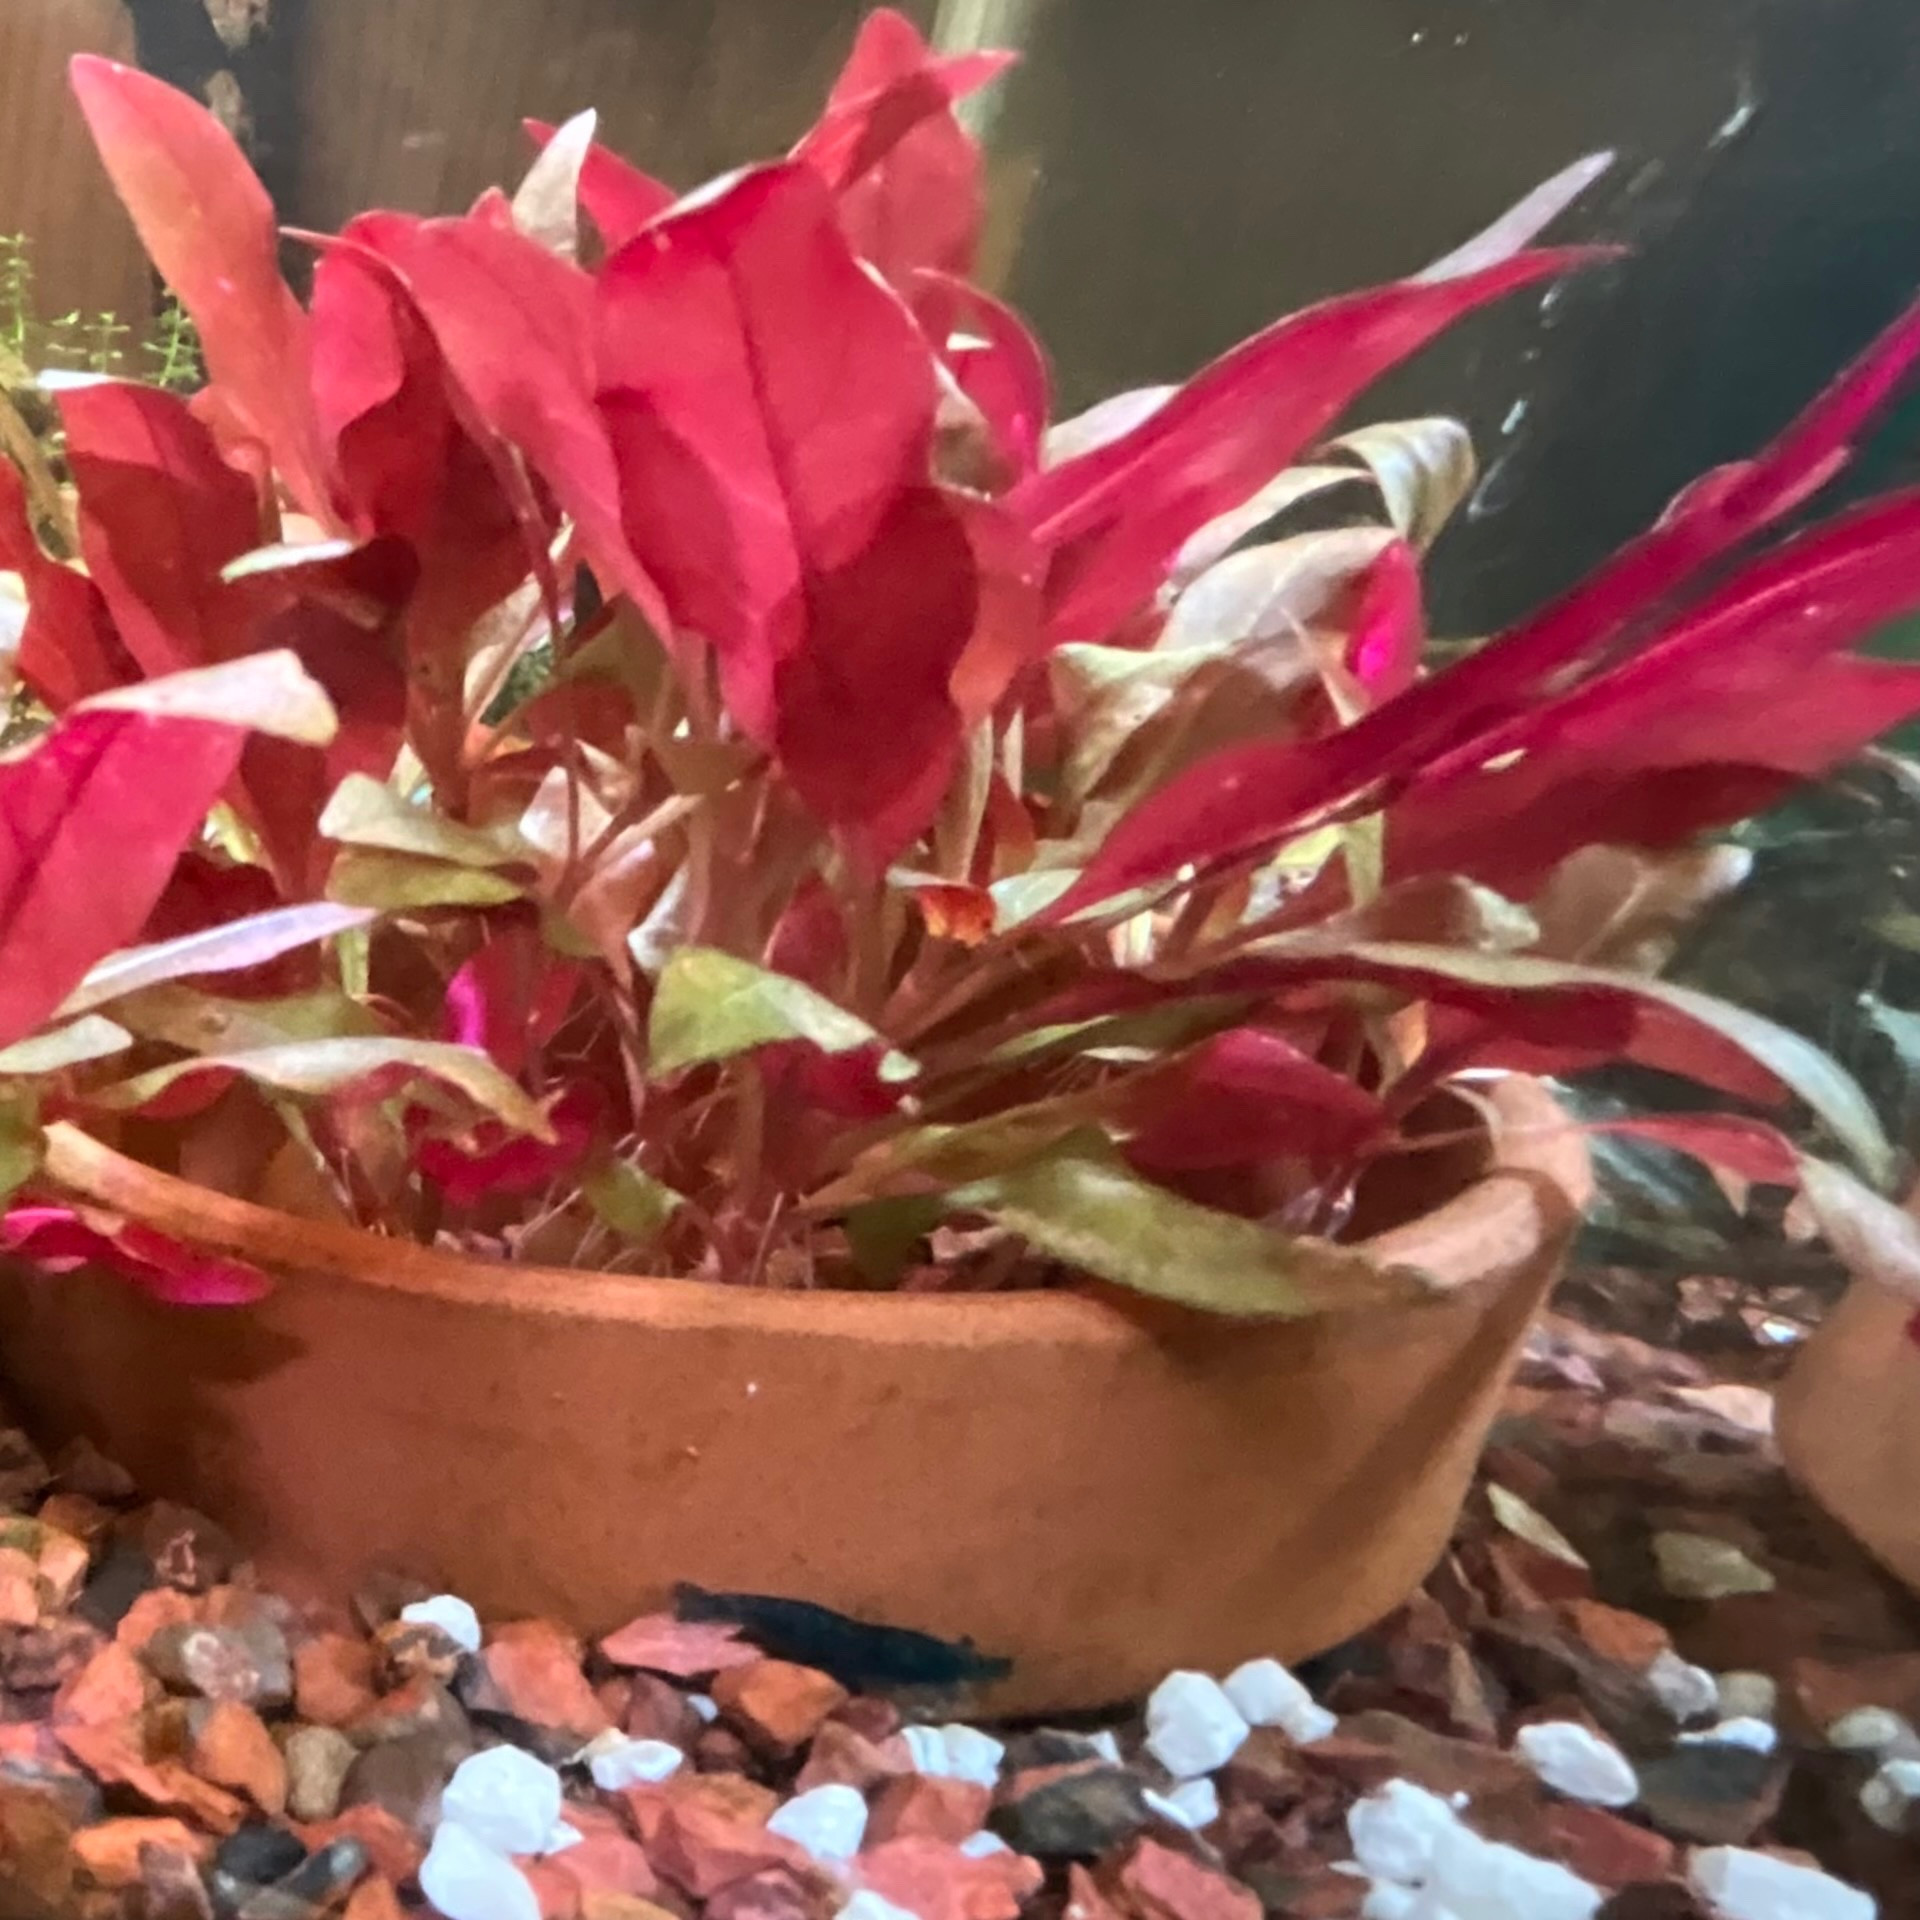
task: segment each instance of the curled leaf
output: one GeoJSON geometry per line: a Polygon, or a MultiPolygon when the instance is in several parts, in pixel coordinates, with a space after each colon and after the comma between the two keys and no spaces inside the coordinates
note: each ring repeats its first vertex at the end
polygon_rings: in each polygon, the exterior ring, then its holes
{"type": "Polygon", "coordinates": [[[1378,486],[1395,529],[1416,549],[1425,553],[1456,511],[1472,492],[1477,478],[1472,438],[1460,422],[1443,416],[1359,428],[1340,437],[1332,446],[1361,460],[1378,486]]]}
{"type": "Polygon", "coordinates": [[[356,772],[341,782],[318,821],[321,835],[349,845],[407,854],[473,868],[499,867],[511,863],[516,850],[499,835],[464,825],[430,808],[413,806],[384,782],[356,772]]]}

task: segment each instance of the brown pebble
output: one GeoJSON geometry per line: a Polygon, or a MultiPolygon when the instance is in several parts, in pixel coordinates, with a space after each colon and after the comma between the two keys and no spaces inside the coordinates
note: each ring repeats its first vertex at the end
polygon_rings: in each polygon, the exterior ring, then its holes
{"type": "Polygon", "coordinates": [[[341,1728],[365,1714],[376,1703],[375,1657],[371,1646],[346,1634],[321,1634],[299,1644],[293,1655],[294,1695],[295,1708],[304,1720],[330,1727],[341,1728]]]}
{"type": "Polygon", "coordinates": [[[288,1781],[287,1809],[294,1819],[309,1822],[328,1820],[338,1812],[342,1786],[358,1752],[351,1740],[335,1729],[318,1725],[298,1728],[287,1738],[284,1750],[288,1781]]]}
{"type": "Polygon", "coordinates": [[[830,1714],[850,1699],[846,1689],[824,1672],[782,1661],[764,1660],[716,1675],[712,1694],[723,1715],[755,1747],[775,1755],[792,1754],[814,1737],[830,1714]]]}
{"type": "Polygon", "coordinates": [[[187,1759],[196,1773],[213,1784],[242,1792],[267,1816],[277,1818],[286,1811],[288,1796],[288,1765],[262,1719],[252,1708],[234,1699],[209,1704],[193,1728],[187,1759]]]}
{"type": "Polygon", "coordinates": [[[212,1858],[212,1843],[177,1818],[125,1818],[112,1819],[75,1834],[72,1847],[81,1866],[99,1885],[121,1889],[138,1885],[142,1876],[142,1854],[149,1849],[176,1853],[198,1863],[212,1858]]]}

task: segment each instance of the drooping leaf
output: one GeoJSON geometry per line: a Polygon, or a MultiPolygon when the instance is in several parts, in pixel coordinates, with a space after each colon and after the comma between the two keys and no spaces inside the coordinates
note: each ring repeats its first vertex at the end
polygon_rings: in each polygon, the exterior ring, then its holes
{"type": "MultiPolygon", "coordinates": [[[[1591,1064],[1594,1057],[1633,1059],[1763,1099],[1770,1085],[1805,1102],[1875,1181],[1890,1176],[1893,1152],[1861,1088],[1830,1057],[1799,1035],[1744,1009],[1676,984],[1513,953],[1498,954],[1398,943],[1331,946],[1316,954],[1310,938],[1291,945],[1284,960],[1280,942],[1252,966],[1266,979],[1315,974],[1404,986],[1446,1004],[1483,1009],[1493,1015],[1492,1030],[1515,1029],[1531,1000],[1549,1015],[1539,1026],[1544,1045],[1563,1044],[1573,1064],[1591,1064]]],[[[1226,976],[1237,983],[1252,978],[1230,967],[1226,976]]]]}
{"type": "Polygon", "coordinates": [[[910,292],[914,312],[960,392],[979,409],[1001,458],[1015,480],[1036,471],[1051,407],[1051,384],[1045,358],[1036,340],[1013,310],[956,277],[927,270],[915,276],[910,292]]]}
{"type": "Polygon", "coordinates": [[[252,1304],[272,1289],[267,1276],[252,1266],[199,1250],[139,1223],[85,1209],[55,1206],[12,1207],[0,1220],[0,1248],[51,1275],[66,1274],[87,1266],[102,1267],[162,1303],[178,1306],[210,1307],[252,1304]]]}
{"type": "Polygon", "coordinates": [[[1477,476],[1471,436],[1460,422],[1443,416],[1359,428],[1340,437],[1332,446],[1361,460],[1378,485],[1394,527],[1411,546],[1423,553],[1434,543],[1454,512],[1472,493],[1477,476]]]}
{"type": "Polygon", "coordinates": [[[870,1025],[807,986],[714,949],[684,947],[671,955],[656,984],[649,1025],[649,1058],[654,1074],[674,1073],[696,1065],[727,1060],[761,1047],[799,1041],[830,1055],[877,1049],[880,1078],[891,1083],[905,1082],[918,1072],[917,1064],[889,1046],[870,1025]]]}
{"type": "Polygon", "coordinates": [[[444,1086],[504,1124],[548,1144],[556,1137],[545,1110],[475,1048],[383,1036],[328,1039],[214,1053],[151,1070],[91,1096],[108,1108],[139,1108],[191,1075],[230,1072],[282,1091],[309,1096],[352,1090],[376,1094],[423,1081],[444,1086]]]}
{"type": "Polygon", "coordinates": [[[20,758],[0,763],[0,937],[0,1046],[24,1038],[58,1008],[94,964],[135,937],[158,901],[182,849],[197,830],[237,766],[248,728],[262,724],[324,734],[331,715],[324,697],[285,655],[151,683],[77,708],[20,758]]]}
{"type": "Polygon", "coordinates": [[[1920,1223],[1909,1211],[1876,1193],[1848,1172],[1814,1156],[1800,1156],[1801,1187],[1822,1236],[1852,1274],[1871,1283],[1885,1286],[1920,1304],[1920,1223]]]}
{"type": "Polygon", "coordinates": [[[14,1089],[12,1096],[0,1102],[0,1204],[7,1201],[38,1172],[44,1155],[44,1137],[40,1127],[37,1101],[31,1089],[14,1089]]]}
{"type": "Polygon", "coordinates": [[[1316,1239],[1291,1237],[1252,1221],[1198,1206],[1134,1174],[1115,1156],[1084,1140],[1019,1168],[949,1195],[954,1210],[982,1213],[1019,1234],[1042,1254],[1149,1297],[1216,1314],[1253,1319],[1295,1318],[1408,1303],[1427,1290],[1416,1274],[1379,1267],[1366,1253],[1316,1239]]]}
{"type": "Polygon", "coordinates": [[[551,1139],[535,1139],[498,1120],[486,1120],[450,1139],[429,1130],[424,1112],[416,1110],[412,1162],[456,1206],[474,1207],[495,1198],[522,1198],[545,1191],[557,1181],[574,1177],[592,1149],[600,1116],[600,1102],[593,1086],[584,1083],[568,1088],[545,1111],[551,1139]]]}
{"type": "Polygon", "coordinates": [[[117,1054],[134,1044],[132,1035],[114,1022],[98,1015],[88,1015],[0,1050],[0,1078],[26,1078],[55,1072],[117,1054]]]}
{"type": "Polygon", "coordinates": [[[330,476],[312,412],[310,349],[305,317],[278,269],[278,229],[271,201],[230,135],[204,107],[156,79],[112,61],[84,55],[73,61],[72,83],[104,164],[156,268],[195,323],[208,369],[229,416],[260,441],[303,510],[325,522],[331,514],[330,476]]]}
{"type": "Polygon", "coordinates": [[[373,922],[371,911],[320,901],[268,911],[177,938],[127,949],[97,963],[59,1009],[69,1018],[166,981],[251,970],[283,955],[373,922]]]}

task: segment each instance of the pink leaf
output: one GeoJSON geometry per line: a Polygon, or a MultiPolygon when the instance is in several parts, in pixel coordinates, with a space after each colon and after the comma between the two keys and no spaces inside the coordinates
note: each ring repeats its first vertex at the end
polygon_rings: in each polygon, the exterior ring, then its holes
{"type": "Polygon", "coordinates": [[[927,345],[903,305],[860,268],[839,232],[824,188],[807,169],[785,164],[748,173],[719,195],[661,220],[602,272],[602,397],[620,465],[628,536],[680,632],[708,640],[717,652],[730,711],[750,736],[775,750],[798,792],[819,815],[882,860],[927,822],[960,734],[949,679],[975,627],[977,597],[971,545],[959,515],[929,484],[935,379],[927,345]]]}
{"type": "Polygon", "coordinates": [[[1621,1134],[1675,1150],[1757,1184],[1798,1188],[1801,1181],[1801,1158],[1796,1148],[1779,1131],[1763,1122],[1736,1115],[1641,1115],[1590,1124],[1589,1131],[1621,1134]]]}
{"type": "Polygon", "coordinates": [[[1592,248],[1522,254],[1469,276],[1434,283],[1411,281],[1327,302],[1274,325],[1217,360],[1130,432],[1030,478],[1011,498],[1036,540],[1053,555],[1048,585],[1049,626],[1056,641],[1099,640],[1151,598],[1183,544],[1209,522],[1242,503],[1288,465],[1374,381],[1478,307],[1599,256],[1592,248]]]}
{"type": "Polygon", "coordinates": [[[580,963],[557,956],[530,926],[509,927],[490,940],[457,971],[447,986],[441,1037],[485,1052],[506,1072],[517,1077],[558,1032],[571,1009],[584,974],[580,963]]]}
{"type": "Polygon", "coordinates": [[[138,1223],[53,1205],[12,1208],[0,1221],[0,1248],[51,1275],[66,1274],[87,1266],[104,1268],[165,1304],[206,1307],[244,1305],[258,1300],[272,1289],[268,1277],[257,1268],[196,1249],[138,1223]]]}
{"type": "Polygon", "coordinates": [[[229,134],[205,108],[159,81],[111,61],[83,55],[72,63],[72,83],[105,165],[155,265],[197,324],[211,377],[235,420],[265,446],[301,508],[324,521],[331,517],[331,483],[312,412],[307,322],[279,271],[277,229],[271,201],[229,134]]]}
{"type": "Polygon", "coordinates": [[[245,736],[240,728],[138,713],[81,709],[67,716],[24,756],[0,764],[0,1046],[24,1037],[56,1010],[95,962],[131,941],[146,922],[186,846],[235,770],[245,736]]]}
{"type": "Polygon", "coordinates": [[[433,1136],[424,1132],[425,1109],[413,1109],[414,1165],[457,1206],[474,1207],[492,1196],[522,1197],[543,1191],[559,1179],[578,1173],[594,1144],[603,1107],[597,1089],[588,1083],[569,1087],[546,1113],[554,1138],[544,1142],[519,1133],[498,1120],[483,1118],[460,1140],[433,1136]]]}
{"type": "MultiPolygon", "coordinates": [[[[617,252],[643,228],[675,202],[676,192],[635,168],[597,141],[589,149],[582,169],[579,188],[580,202],[599,231],[607,255],[617,252]]],[[[522,123],[539,148],[543,151],[559,131],[556,126],[536,119],[522,123]]]]}

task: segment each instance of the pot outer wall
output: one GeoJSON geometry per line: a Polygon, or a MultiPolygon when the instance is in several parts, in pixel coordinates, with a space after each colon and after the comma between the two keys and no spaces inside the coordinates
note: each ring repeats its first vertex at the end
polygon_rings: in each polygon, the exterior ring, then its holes
{"type": "Polygon", "coordinates": [[[1915,1303],[1868,1277],[1859,1277],[1800,1355],[1777,1393],[1776,1423],[1779,1441],[1791,1474],[1878,1559],[1915,1591],[1920,1593],[1920,1345],[1908,1333],[1915,1303]]]}
{"type": "MultiPolygon", "coordinates": [[[[161,1309],[104,1276],[0,1274],[0,1367],[27,1416],[51,1441],[86,1432],[155,1492],[196,1504],[231,1525],[271,1576],[316,1580],[339,1596],[372,1564],[403,1565],[471,1599],[489,1617],[554,1614],[596,1635],[668,1602],[675,1582],[811,1600],[857,1617],[960,1639],[1015,1662],[1012,1679],[971,1704],[1005,1714],[1093,1707],[1138,1694],[1177,1665],[1220,1671],[1257,1654],[1294,1660],[1341,1641],[1401,1603],[1443,1551],[1523,1335],[1557,1273],[1587,1189],[1584,1150],[1542,1091],[1512,1081],[1492,1169],[1435,1210],[1373,1242],[1383,1256],[1424,1266],[1454,1291],[1429,1309],[1283,1325],[1220,1324],[1061,1293],[978,1297],[759,1294],[708,1286],[490,1268],[268,1212],[141,1171],[142,1215],[269,1264],[280,1284],[257,1308],[198,1312],[161,1309]]],[[[128,1211],[128,1194],[104,1182],[95,1197],[128,1211]]]]}

